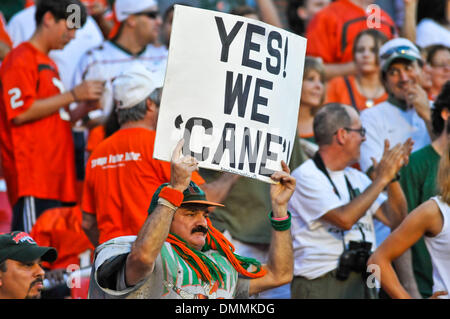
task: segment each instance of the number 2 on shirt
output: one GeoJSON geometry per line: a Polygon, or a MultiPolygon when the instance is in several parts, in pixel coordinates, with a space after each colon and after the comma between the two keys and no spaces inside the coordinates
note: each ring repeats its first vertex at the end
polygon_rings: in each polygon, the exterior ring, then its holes
{"type": "MultiPolygon", "coordinates": [[[[24,105],[24,103],[22,99],[21,101],[22,93],[20,89],[21,88],[16,87],[9,90],[8,93],[11,97],[10,100],[10,104],[12,109],[15,109],[24,105]]],[[[62,94],[65,91],[63,83],[58,79],[53,77],[52,81],[53,83],[59,90],[62,94]]],[[[59,108],[59,112],[61,119],[66,121],[70,121],[70,116],[64,108],[59,108]]]]}
{"type": "Polygon", "coordinates": [[[24,102],[21,100],[20,99],[22,95],[22,93],[20,89],[16,87],[9,90],[8,93],[11,97],[10,102],[12,110],[22,106],[23,106],[24,102]]]}

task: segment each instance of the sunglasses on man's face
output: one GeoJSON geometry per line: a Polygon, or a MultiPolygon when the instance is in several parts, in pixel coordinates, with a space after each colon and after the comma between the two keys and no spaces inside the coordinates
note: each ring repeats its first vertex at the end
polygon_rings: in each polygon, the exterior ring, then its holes
{"type": "Polygon", "coordinates": [[[151,19],[156,19],[159,15],[159,11],[147,11],[145,12],[141,12],[134,14],[137,15],[145,15],[151,19]]]}
{"type": "Polygon", "coordinates": [[[397,46],[399,47],[395,47],[388,50],[379,57],[382,59],[387,59],[393,55],[395,53],[403,54],[407,54],[412,52],[413,54],[415,53],[411,47],[407,46],[397,46]]]}

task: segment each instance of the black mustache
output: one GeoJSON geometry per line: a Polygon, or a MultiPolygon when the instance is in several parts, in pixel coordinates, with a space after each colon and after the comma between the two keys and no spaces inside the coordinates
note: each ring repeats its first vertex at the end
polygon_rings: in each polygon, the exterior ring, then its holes
{"type": "Polygon", "coordinates": [[[32,282],[31,285],[35,285],[35,284],[39,283],[43,284],[43,279],[42,278],[38,278],[32,282]]]}
{"type": "Polygon", "coordinates": [[[197,225],[199,226],[194,227],[191,232],[192,234],[197,232],[201,232],[205,234],[208,232],[208,229],[201,225],[197,225]]]}
{"type": "Polygon", "coordinates": [[[41,278],[37,278],[37,279],[33,281],[30,285],[30,289],[31,288],[35,285],[41,283],[39,284],[43,284],[43,279],[41,278]]]}

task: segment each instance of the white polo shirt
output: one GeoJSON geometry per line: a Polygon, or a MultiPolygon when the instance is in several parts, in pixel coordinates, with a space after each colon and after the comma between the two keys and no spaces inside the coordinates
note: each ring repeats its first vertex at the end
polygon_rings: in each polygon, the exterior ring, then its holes
{"type": "Polygon", "coordinates": [[[414,108],[403,110],[388,101],[385,101],[361,112],[360,118],[362,125],[366,130],[366,141],[361,144],[361,151],[360,166],[363,172],[373,165],[371,158],[372,157],[379,161],[382,157],[384,149],[384,140],[388,138],[391,148],[398,143],[403,143],[410,137],[414,142],[413,151],[417,150],[431,143],[431,140],[424,121],[417,113],[414,108]]]}

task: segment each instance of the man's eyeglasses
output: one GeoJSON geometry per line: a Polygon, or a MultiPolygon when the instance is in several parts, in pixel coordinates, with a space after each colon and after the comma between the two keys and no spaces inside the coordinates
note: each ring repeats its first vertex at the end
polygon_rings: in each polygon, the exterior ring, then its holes
{"type": "Polygon", "coordinates": [[[414,55],[418,54],[415,52],[410,52],[414,50],[411,47],[407,46],[397,46],[399,47],[395,47],[388,50],[379,57],[382,59],[387,59],[393,55],[394,53],[403,54],[411,53],[414,55]]]}
{"type": "Polygon", "coordinates": [[[365,137],[366,133],[366,129],[363,127],[362,127],[358,129],[354,129],[345,127],[342,129],[345,129],[347,131],[352,131],[357,132],[359,133],[361,137],[365,137]]]}
{"type": "Polygon", "coordinates": [[[143,12],[135,13],[135,15],[145,15],[150,18],[152,19],[156,19],[159,15],[159,11],[147,11],[143,12]]]}
{"type": "MultiPolygon", "coordinates": [[[[358,132],[362,138],[364,138],[366,134],[366,129],[364,127],[358,128],[360,129],[356,129],[345,127],[341,128],[347,131],[351,131],[358,132]]],[[[337,134],[338,130],[334,133],[334,135],[337,134]]]]}

